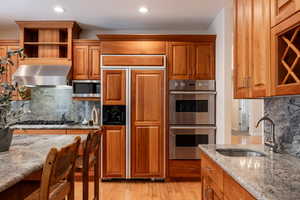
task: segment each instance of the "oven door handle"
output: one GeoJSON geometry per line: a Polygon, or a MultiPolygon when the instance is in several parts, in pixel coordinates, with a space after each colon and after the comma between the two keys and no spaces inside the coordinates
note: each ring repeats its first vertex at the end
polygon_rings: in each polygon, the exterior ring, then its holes
{"type": "Polygon", "coordinates": [[[214,129],[215,131],[216,127],[206,126],[205,126],[170,126],[170,129],[214,129]]]}
{"type": "Polygon", "coordinates": [[[170,94],[215,94],[213,95],[218,94],[214,91],[170,91],[170,94]]]}

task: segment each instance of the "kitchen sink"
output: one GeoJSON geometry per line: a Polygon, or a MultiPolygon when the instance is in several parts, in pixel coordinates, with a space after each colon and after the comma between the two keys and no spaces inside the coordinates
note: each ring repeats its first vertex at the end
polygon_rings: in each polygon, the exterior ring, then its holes
{"type": "Polygon", "coordinates": [[[262,157],[266,156],[266,154],[256,151],[248,149],[244,149],[232,148],[227,148],[225,149],[217,149],[216,151],[221,154],[225,156],[234,157],[262,157]]]}

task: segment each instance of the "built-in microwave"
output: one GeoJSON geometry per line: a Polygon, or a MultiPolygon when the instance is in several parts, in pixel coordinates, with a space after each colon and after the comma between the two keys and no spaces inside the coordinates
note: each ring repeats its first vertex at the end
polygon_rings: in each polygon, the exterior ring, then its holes
{"type": "Polygon", "coordinates": [[[72,84],[73,86],[73,97],[100,97],[100,81],[98,80],[73,80],[72,84]]]}

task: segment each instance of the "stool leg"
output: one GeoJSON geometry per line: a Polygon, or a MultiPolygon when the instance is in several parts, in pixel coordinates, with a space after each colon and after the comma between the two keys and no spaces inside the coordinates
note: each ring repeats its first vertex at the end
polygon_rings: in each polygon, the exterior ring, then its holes
{"type": "Polygon", "coordinates": [[[96,160],[94,166],[94,200],[99,200],[99,189],[100,191],[99,182],[99,172],[100,168],[99,165],[100,159],[100,155],[99,151],[100,150],[96,151],[96,160]]]}
{"type": "Polygon", "coordinates": [[[68,195],[68,198],[66,199],[70,200],[74,200],[74,192],[75,188],[74,183],[74,179],[75,171],[73,167],[71,174],[70,172],[71,175],[68,177],[70,184],[71,182],[71,187],[70,191],[68,195]]]}
{"type": "Polygon", "coordinates": [[[89,192],[89,175],[88,170],[89,172],[89,167],[86,161],[85,163],[84,161],[83,166],[83,175],[82,179],[83,183],[83,200],[88,200],[89,192]]]}

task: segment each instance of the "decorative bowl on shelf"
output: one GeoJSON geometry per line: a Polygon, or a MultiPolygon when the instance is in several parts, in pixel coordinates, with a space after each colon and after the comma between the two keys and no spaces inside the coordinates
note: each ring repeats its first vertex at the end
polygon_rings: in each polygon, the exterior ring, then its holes
{"type": "Polygon", "coordinates": [[[4,129],[0,129],[0,152],[3,152],[8,151],[11,145],[12,141],[12,135],[13,137],[12,130],[10,128],[6,128],[4,129]]]}

